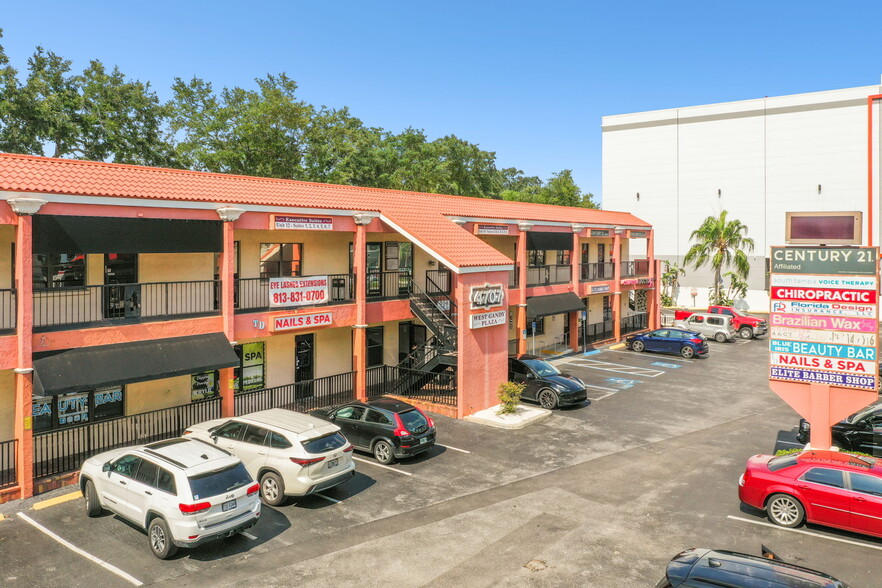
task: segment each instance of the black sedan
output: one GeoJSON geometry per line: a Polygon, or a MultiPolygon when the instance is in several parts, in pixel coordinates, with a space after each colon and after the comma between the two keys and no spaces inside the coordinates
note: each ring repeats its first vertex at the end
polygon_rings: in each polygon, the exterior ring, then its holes
{"type": "Polygon", "coordinates": [[[381,397],[367,402],[356,401],[328,410],[324,409],[312,411],[311,415],[333,422],[340,427],[347,439],[359,450],[371,452],[379,463],[388,464],[399,458],[409,457],[424,452],[435,445],[436,431],[433,420],[419,409],[405,402],[387,397],[381,397]]]}
{"type": "MultiPolygon", "coordinates": [[[[832,426],[832,439],[835,446],[847,451],[856,451],[882,458],[882,401],[878,401],[832,426]]],[[[810,423],[804,419],[800,419],[797,438],[800,443],[808,443],[810,436],[810,423]]]]}
{"type": "Polygon", "coordinates": [[[526,384],[521,398],[537,402],[545,409],[553,409],[560,406],[567,406],[581,403],[587,399],[587,393],[584,383],[578,378],[561,372],[553,365],[537,357],[529,355],[525,355],[520,358],[509,357],[509,381],[526,384]]]}

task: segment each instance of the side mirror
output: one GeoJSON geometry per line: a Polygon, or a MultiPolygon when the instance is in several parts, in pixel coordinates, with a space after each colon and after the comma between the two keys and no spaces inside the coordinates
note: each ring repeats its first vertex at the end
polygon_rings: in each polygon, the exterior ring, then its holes
{"type": "Polygon", "coordinates": [[[102,467],[102,472],[109,472],[111,469],[111,462],[107,461],[109,462],[104,463],[102,467]]]}
{"type": "Polygon", "coordinates": [[[217,443],[218,436],[217,432],[212,432],[210,434],[210,438],[215,442],[213,443],[217,443]]]}
{"type": "Polygon", "coordinates": [[[333,421],[336,420],[336,415],[335,413],[331,413],[330,415],[329,413],[329,420],[333,421]]]}
{"type": "Polygon", "coordinates": [[[537,377],[531,372],[526,375],[526,379],[534,379],[537,377]]]}

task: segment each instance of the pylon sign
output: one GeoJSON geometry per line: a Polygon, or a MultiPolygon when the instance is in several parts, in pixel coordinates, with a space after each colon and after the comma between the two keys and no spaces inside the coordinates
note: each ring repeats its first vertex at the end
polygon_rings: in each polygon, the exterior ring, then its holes
{"type": "Polygon", "coordinates": [[[878,247],[772,247],[770,286],[770,380],[810,384],[820,384],[834,387],[873,391],[878,390],[878,304],[879,300],[878,247]]]}

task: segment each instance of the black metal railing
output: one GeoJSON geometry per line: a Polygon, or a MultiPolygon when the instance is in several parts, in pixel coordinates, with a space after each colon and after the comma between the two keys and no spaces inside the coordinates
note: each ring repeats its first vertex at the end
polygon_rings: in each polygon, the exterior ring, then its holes
{"type": "Polygon", "coordinates": [[[593,262],[589,263],[581,263],[579,267],[581,282],[610,280],[614,278],[614,267],[612,263],[606,262],[593,262]]]}
{"type": "Polygon", "coordinates": [[[648,328],[648,313],[640,313],[622,318],[620,322],[620,330],[622,335],[623,335],[648,328]]]}
{"type": "Polygon", "coordinates": [[[587,324],[580,331],[580,344],[589,344],[601,341],[612,339],[614,335],[614,324],[612,320],[608,320],[599,323],[587,324]]]}
{"type": "Polygon", "coordinates": [[[14,333],[16,328],[16,295],[15,290],[9,289],[0,289],[0,334],[5,334],[14,333]]]}
{"type": "Polygon", "coordinates": [[[451,293],[452,281],[451,279],[452,275],[449,270],[444,269],[442,270],[426,270],[426,292],[430,294],[441,293],[449,295],[451,293]]]}
{"type": "Polygon", "coordinates": [[[438,310],[445,315],[452,325],[455,327],[457,323],[458,307],[454,300],[437,285],[431,278],[427,276],[427,289],[425,294],[438,310]]]}
{"type": "Polygon", "coordinates": [[[355,400],[354,385],[355,371],[340,374],[237,394],[234,399],[236,415],[274,408],[285,408],[302,412],[343,404],[355,400]]]}
{"type": "Polygon", "coordinates": [[[17,482],[17,440],[0,441],[0,488],[13,485],[17,482]]]}
{"type": "MultiPolygon", "coordinates": [[[[355,289],[354,274],[328,274],[328,298],[327,302],[305,304],[286,305],[284,301],[280,301],[281,306],[271,305],[270,278],[239,278],[234,281],[234,298],[237,312],[254,312],[267,311],[271,309],[310,307],[324,306],[352,302],[355,298],[355,289]]],[[[313,276],[298,276],[294,279],[300,280],[307,279],[313,276]]]]}
{"type": "Polygon", "coordinates": [[[572,278],[572,265],[567,264],[565,265],[557,265],[531,266],[527,268],[527,287],[569,283],[572,278]]]}
{"type": "Polygon", "coordinates": [[[411,272],[408,270],[404,271],[378,272],[367,272],[366,276],[367,286],[367,301],[387,300],[408,298],[411,279],[411,272]]]}
{"type": "Polygon", "coordinates": [[[170,317],[190,317],[219,314],[215,301],[219,280],[203,280],[197,281],[141,283],[85,286],[73,288],[47,289],[34,290],[34,330],[50,330],[73,325],[106,324],[121,321],[139,322],[166,319],[170,317]]]}
{"type": "Polygon", "coordinates": [[[410,399],[417,400],[450,406],[457,406],[457,378],[455,372],[443,372],[439,373],[416,370],[393,366],[377,366],[368,370],[368,379],[367,390],[368,398],[374,398],[384,395],[392,395],[410,399]]]}
{"type": "Polygon", "coordinates": [[[634,260],[630,261],[621,262],[621,276],[624,278],[640,276],[649,276],[649,260],[634,260]]]}
{"type": "Polygon", "coordinates": [[[186,428],[194,424],[220,417],[220,398],[193,403],[56,430],[34,433],[34,478],[40,478],[80,469],[83,461],[96,454],[116,448],[156,441],[181,435],[186,428]]]}

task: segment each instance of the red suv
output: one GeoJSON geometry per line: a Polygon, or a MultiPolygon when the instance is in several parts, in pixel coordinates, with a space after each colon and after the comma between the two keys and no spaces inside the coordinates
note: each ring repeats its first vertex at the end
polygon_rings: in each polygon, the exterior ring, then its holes
{"type": "Polygon", "coordinates": [[[832,451],[812,450],[780,456],[756,455],[749,459],[744,473],[739,480],[739,497],[742,502],[765,511],[772,522],[783,527],[795,527],[806,521],[882,538],[882,467],[875,458],[832,451]]]}

